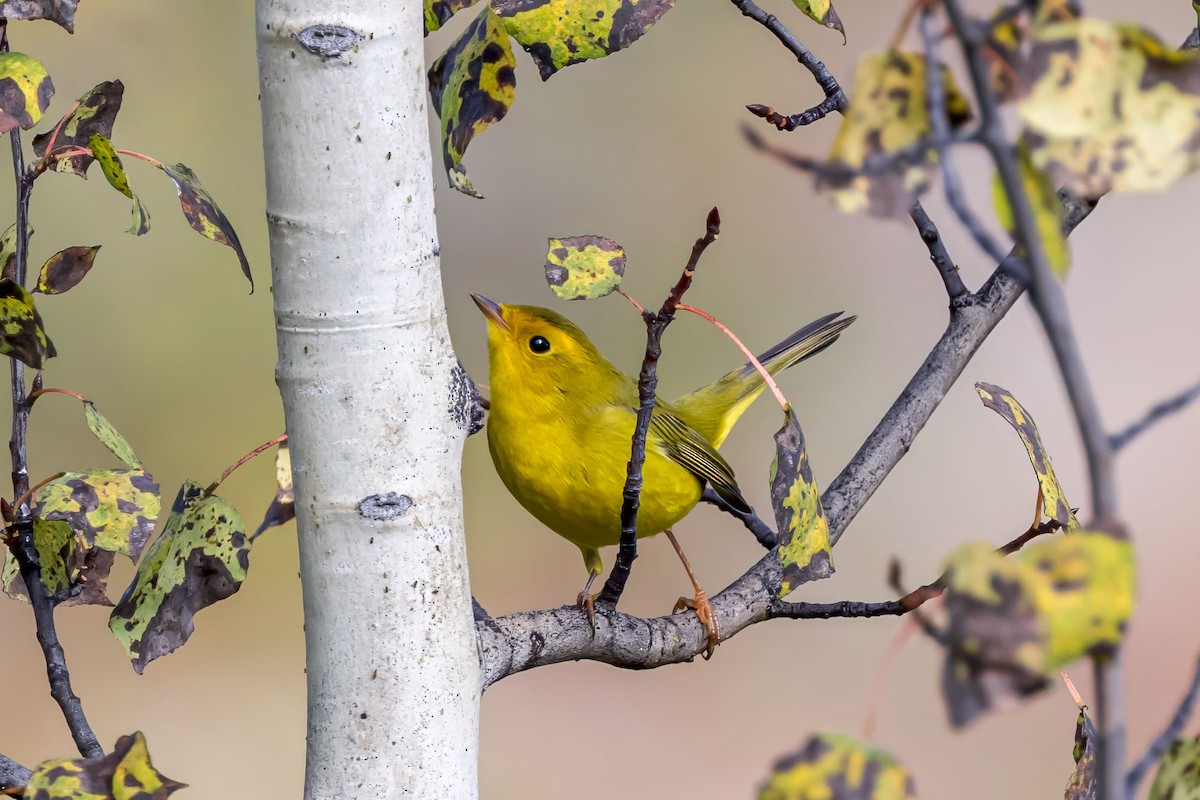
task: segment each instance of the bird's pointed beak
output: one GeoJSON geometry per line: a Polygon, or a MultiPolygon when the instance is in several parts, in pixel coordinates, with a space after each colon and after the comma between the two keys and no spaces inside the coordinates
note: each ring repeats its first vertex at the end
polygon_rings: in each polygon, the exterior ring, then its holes
{"type": "Polygon", "coordinates": [[[509,330],[509,326],[505,321],[503,317],[501,307],[493,301],[479,294],[471,293],[470,296],[485,316],[502,329],[509,330]]]}

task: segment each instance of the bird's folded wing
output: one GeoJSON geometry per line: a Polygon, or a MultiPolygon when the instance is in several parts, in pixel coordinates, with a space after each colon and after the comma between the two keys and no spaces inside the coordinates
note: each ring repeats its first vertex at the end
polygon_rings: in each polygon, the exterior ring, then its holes
{"type": "Polygon", "coordinates": [[[719,495],[737,510],[749,513],[751,508],[740,492],[732,468],[707,440],[680,418],[659,406],[653,411],[649,431],[650,437],[665,455],[704,481],[708,482],[719,495]]]}

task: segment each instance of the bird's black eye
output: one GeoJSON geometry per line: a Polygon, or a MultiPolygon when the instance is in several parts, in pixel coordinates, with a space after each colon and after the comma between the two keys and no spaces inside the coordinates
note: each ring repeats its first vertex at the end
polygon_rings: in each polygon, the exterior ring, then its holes
{"type": "Polygon", "coordinates": [[[551,347],[550,343],[545,337],[539,336],[535,336],[530,339],[529,346],[531,351],[538,354],[542,354],[548,352],[551,347]]]}

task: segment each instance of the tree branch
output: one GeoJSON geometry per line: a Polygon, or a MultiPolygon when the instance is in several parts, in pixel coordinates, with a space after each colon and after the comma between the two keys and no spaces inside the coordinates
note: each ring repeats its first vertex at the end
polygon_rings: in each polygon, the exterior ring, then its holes
{"type": "Polygon", "coordinates": [[[1119,451],[1147,430],[1165,418],[1184,409],[1188,405],[1200,397],[1200,381],[1182,392],[1158,403],[1151,407],[1142,418],[1132,423],[1120,432],[1109,437],[1109,445],[1113,452],[1119,451]]]}
{"type": "Polygon", "coordinates": [[[0,754],[0,793],[4,793],[9,790],[18,789],[26,785],[32,774],[31,770],[0,754]]]}
{"type": "Polygon", "coordinates": [[[960,277],[958,268],[950,256],[935,224],[918,201],[910,208],[910,216],[917,228],[918,232],[929,251],[931,261],[937,269],[952,304],[961,300],[971,294],[960,277]]]}
{"type": "Polygon", "coordinates": [[[1200,661],[1198,661],[1189,687],[1180,702],[1165,730],[1151,742],[1145,754],[1135,763],[1126,776],[1125,792],[1127,797],[1134,797],[1143,778],[1167,752],[1173,742],[1180,737],[1195,708],[1200,689],[1200,661]]]}

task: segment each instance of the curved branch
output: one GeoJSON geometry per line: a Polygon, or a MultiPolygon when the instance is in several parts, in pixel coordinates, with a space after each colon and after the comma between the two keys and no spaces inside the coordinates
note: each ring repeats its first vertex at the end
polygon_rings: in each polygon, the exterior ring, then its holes
{"type": "Polygon", "coordinates": [[[26,785],[32,774],[31,770],[1,754],[0,755],[0,795],[10,790],[18,789],[26,785]]]}

